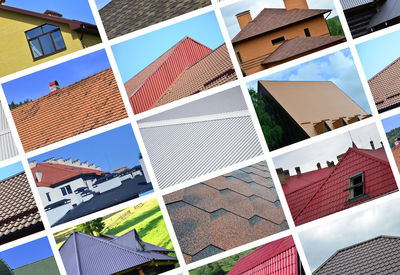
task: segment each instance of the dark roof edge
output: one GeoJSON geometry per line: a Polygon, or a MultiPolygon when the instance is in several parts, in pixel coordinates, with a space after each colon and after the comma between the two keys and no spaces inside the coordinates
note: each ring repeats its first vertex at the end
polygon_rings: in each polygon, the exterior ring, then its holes
{"type": "Polygon", "coordinates": [[[55,258],[53,254],[52,256],[46,257],[42,259],[26,264],[13,269],[14,270],[25,267],[25,266],[29,266],[29,265],[37,263],[48,259],[53,258],[55,261],[55,258]]]}
{"type": "Polygon", "coordinates": [[[396,63],[400,61],[400,57],[396,59],[389,64],[377,73],[371,78],[368,81],[368,83],[377,77],[392,66],[396,63]]]}

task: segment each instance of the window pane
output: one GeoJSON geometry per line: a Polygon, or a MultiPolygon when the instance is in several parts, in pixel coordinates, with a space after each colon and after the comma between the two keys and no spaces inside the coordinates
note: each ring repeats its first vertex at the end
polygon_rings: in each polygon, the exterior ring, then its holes
{"type": "Polygon", "coordinates": [[[47,25],[44,25],[42,26],[44,34],[45,33],[50,32],[50,31],[58,29],[58,27],[53,25],[45,24],[47,25]]]}
{"type": "Polygon", "coordinates": [[[39,27],[34,29],[33,29],[26,32],[26,35],[28,39],[30,39],[42,34],[42,32],[41,27],[39,27]]]}
{"type": "Polygon", "coordinates": [[[45,55],[51,54],[51,53],[55,52],[55,51],[51,38],[49,34],[45,34],[47,35],[44,35],[39,38],[45,55]]]}
{"type": "Polygon", "coordinates": [[[51,34],[55,43],[56,49],[58,50],[63,49],[65,48],[65,44],[63,40],[63,38],[60,31],[57,31],[51,34]]]}
{"type": "Polygon", "coordinates": [[[72,190],[70,186],[68,184],[66,187],[68,193],[71,194],[72,192],[72,190]]]}
{"type": "Polygon", "coordinates": [[[66,189],[65,191],[65,187],[62,187],[61,190],[63,196],[66,196],[67,194],[66,189]]]}
{"type": "Polygon", "coordinates": [[[35,58],[41,57],[43,54],[41,50],[40,45],[38,39],[33,40],[29,41],[30,46],[32,50],[33,54],[35,58]]]}

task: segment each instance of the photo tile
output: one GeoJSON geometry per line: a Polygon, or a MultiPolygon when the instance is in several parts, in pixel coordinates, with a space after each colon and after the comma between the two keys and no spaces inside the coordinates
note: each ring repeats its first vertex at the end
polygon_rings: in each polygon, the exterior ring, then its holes
{"type": "Polygon", "coordinates": [[[146,118],[138,121],[138,126],[158,184],[161,189],[167,188],[235,164],[263,155],[262,148],[256,132],[240,87],[236,87],[206,97],[146,118]]]}
{"type": "Polygon", "coordinates": [[[245,244],[288,229],[288,225],[272,180],[269,169],[265,161],[255,164],[169,194],[163,197],[182,252],[187,264],[245,244]]]}
{"type": "Polygon", "coordinates": [[[112,49],[134,113],[137,114],[151,109],[226,83],[236,79],[236,74],[214,12],[210,12],[176,24],[112,46],[112,49]]]}
{"type": "Polygon", "coordinates": [[[280,182],[293,219],[296,226],[327,216],[363,203],[399,191],[388,159],[375,124],[370,124],[336,136],[276,157],[273,159],[280,182]]]}
{"type": "Polygon", "coordinates": [[[288,236],[252,249],[231,256],[215,262],[213,262],[189,271],[189,275],[218,274],[238,275],[241,274],[281,274],[302,275],[306,274],[304,270],[301,262],[292,236],[288,236]]]}
{"type": "Polygon", "coordinates": [[[0,161],[3,161],[16,156],[18,155],[18,152],[15,146],[15,143],[12,136],[11,131],[9,127],[9,124],[3,110],[3,108],[0,101],[0,161]]]}
{"type": "Polygon", "coordinates": [[[250,75],[281,64],[306,55],[338,44],[346,41],[343,30],[334,5],[333,1],[307,0],[264,0],[260,1],[254,0],[244,0],[220,9],[222,13],[237,59],[244,75],[250,75]]]}
{"type": "Polygon", "coordinates": [[[207,6],[211,5],[211,0],[186,0],[182,1],[174,0],[164,0],[154,1],[148,0],[136,1],[133,5],[131,0],[95,0],[103,24],[109,40],[122,35],[130,33],[135,31],[170,19],[207,6]]]}
{"type": "Polygon", "coordinates": [[[0,252],[0,271],[2,275],[24,275],[28,274],[35,275],[59,275],[60,273],[47,237],[43,237],[15,247],[0,252]]]}
{"type": "Polygon", "coordinates": [[[133,132],[129,124],[92,137],[42,154],[29,159],[30,168],[48,219],[51,226],[58,225],[138,197],[153,192],[153,188],[151,183],[133,132]]]}
{"type": "Polygon", "coordinates": [[[96,52],[71,60],[44,70],[13,80],[2,85],[14,121],[25,152],[34,150],[122,119],[128,117],[112,70],[104,49],[96,52]]]}
{"type": "Polygon", "coordinates": [[[179,265],[164,219],[156,199],[153,199],[130,207],[120,211],[75,226],[54,234],[55,239],[65,268],[68,275],[75,275],[80,269],[80,275],[91,274],[105,275],[131,272],[131,274],[157,274],[171,270],[179,265]]]}
{"type": "Polygon", "coordinates": [[[345,126],[367,118],[371,116],[371,110],[351,54],[349,49],[345,49],[319,58],[288,69],[247,83],[248,91],[250,95],[266,141],[270,151],[275,150],[286,146],[345,126]]]}
{"type": "Polygon", "coordinates": [[[312,273],[317,275],[322,274],[398,274],[400,271],[400,265],[398,261],[400,254],[400,212],[398,206],[400,202],[399,199],[394,199],[336,219],[329,223],[323,224],[298,233],[312,273]]]}
{"type": "Polygon", "coordinates": [[[394,109],[400,106],[400,93],[398,92],[400,87],[400,49],[396,46],[400,41],[400,31],[396,31],[380,37],[375,38],[366,42],[356,45],[359,56],[375,103],[379,113],[394,109]]]}
{"type": "Polygon", "coordinates": [[[88,2],[79,0],[61,1],[52,1],[40,0],[32,2],[30,1],[20,1],[2,0],[0,7],[0,45],[1,50],[0,55],[1,64],[0,69],[0,77],[25,69],[91,46],[102,42],[88,2]]]}
{"type": "Polygon", "coordinates": [[[400,171],[400,148],[399,150],[400,144],[400,123],[397,121],[400,119],[400,115],[398,114],[393,116],[392,116],[382,120],[382,122],[386,136],[388,140],[395,162],[396,162],[397,170],[400,171]]]}
{"type": "Polygon", "coordinates": [[[44,230],[40,215],[22,164],[18,162],[7,166],[0,168],[0,220],[0,245],[32,234],[44,230]]]}
{"type": "Polygon", "coordinates": [[[359,1],[353,0],[340,0],[341,5],[353,38],[357,38],[397,24],[400,22],[400,4],[398,0],[363,0],[359,1]]]}

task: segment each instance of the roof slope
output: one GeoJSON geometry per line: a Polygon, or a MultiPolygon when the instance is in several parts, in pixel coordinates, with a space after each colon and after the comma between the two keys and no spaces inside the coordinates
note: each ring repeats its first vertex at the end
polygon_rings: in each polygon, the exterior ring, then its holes
{"type": "Polygon", "coordinates": [[[340,0],[340,2],[344,11],[357,7],[368,4],[372,3],[376,0],[340,0]]]}
{"type": "Polygon", "coordinates": [[[41,187],[50,187],[58,184],[64,181],[69,179],[74,178],[80,175],[89,174],[102,175],[108,172],[98,171],[100,170],[78,167],[61,164],[45,163],[38,163],[35,167],[31,168],[31,170],[35,180],[36,186],[41,187]],[[39,183],[37,178],[36,172],[42,172],[42,177],[39,183]]]}
{"type": "Polygon", "coordinates": [[[113,0],[102,8],[99,12],[108,37],[110,39],[123,35],[169,19],[206,6],[211,4],[210,0],[162,0],[154,1],[148,0],[136,1],[133,3],[129,0],[113,0]]]}
{"type": "Polygon", "coordinates": [[[259,163],[249,166],[167,195],[164,198],[176,234],[181,248],[187,263],[196,261],[215,254],[273,234],[281,231],[287,228],[285,217],[279,202],[279,199],[274,191],[274,186],[266,162],[259,163]]]}
{"type": "Polygon", "coordinates": [[[122,246],[115,241],[116,239],[111,240],[86,234],[80,232],[74,231],[60,248],[60,253],[66,270],[68,274],[103,275],[113,274],[139,265],[151,262],[154,260],[159,261],[170,261],[172,265],[177,262],[176,258],[160,253],[151,250],[147,251],[138,251],[135,247],[129,246],[129,242],[122,246]]]}
{"type": "Polygon", "coordinates": [[[236,43],[255,36],[275,30],[292,24],[324,14],[331,10],[325,9],[295,9],[287,11],[286,9],[281,9],[265,8],[250,22],[232,39],[232,43],[236,43]]]}
{"type": "Polygon", "coordinates": [[[25,173],[23,172],[0,181],[0,243],[13,238],[12,236],[20,234],[25,235],[28,233],[33,233],[42,228],[40,216],[25,173]],[[24,234],[20,233],[22,232],[27,232],[24,234]]]}
{"type": "Polygon", "coordinates": [[[158,101],[155,106],[160,106],[188,96],[199,92],[225,83],[236,79],[236,74],[234,69],[227,49],[225,44],[223,44],[205,56],[184,71],[163,96],[158,101]]]}
{"type": "Polygon", "coordinates": [[[25,151],[30,151],[102,126],[121,119],[127,116],[112,70],[110,68],[70,85],[62,88],[54,95],[49,94],[31,102],[18,107],[11,111],[22,143],[24,147],[25,151]]]}
{"type": "Polygon", "coordinates": [[[13,274],[16,275],[34,275],[38,274],[43,275],[53,275],[60,274],[55,260],[53,256],[22,266],[17,268],[13,270],[13,274]]]}
{"type": "Polygon", "coordinates": [[[384,236],[380,236],[339,250],[333,255],[316,270],[312,274],[385,274],[400,274],[400,263],[398,260],[400,257],[400,237],[384,236]]]}
{"type": "Polygon", "coordinates": [[[394,108],[398,106],[400,102],[400,58],[398,58],[374,76],[368,81],[375,103],[379,111],[381,112],[385,110],[394,108]]]}
{"type": "Polygon", "coordinates": [[[203,57],[211,52],[211,49],[192,39],[186,36],[165,53],[136,75],[125,83],[125,87],[127,91],[134,112],[139,113],[147,110],[153,107],[157,102],[185,70],[203,57]]]}
{"type": "Polygon", "coordinates": [[[262,62],[263,65],[267,65],[271,63],[279,62],[287,60],[297,56],[305,54],[310,53],[319,49],[334,45],[339,43],[345,41],[345,36],[320,36],[318,37],[297,37],[285,41],[270,55],[262,62]]]}
{"type": "Polygon", "coordinates": [[[238,260],[234,267],[229,271],[228,275],[237,275],[249,272],[248,274],[297,274],[297,252],[292,235],[287,237],[283,238],[264,245],[258,248],[244,257],[238,260]]]}
{"type": "Polygon", "coordinates": [[[396,18],[400,17],[400,2],[397,0],[385,0],[379,8],[379,10],[372,18],[369,24],[368,28],[372,28],[382,24],[396,18]]]}
{"type": "Polygon", "coordinates": [[[11,132],[8,123],[7,119],[5,115],[0,101],[0,161],[2,161],[15,156],[18,154],[17,150],[15,146],[11,132]]]}
{"type": "Polygon", "coordinates": [[[341,118],[347,120],[355,116],[360,116],[361,119],[368,115],[365,111],[331,81],[258,81],[285,110],[309,136],[314,136],[319,134],[317,130],[314,126],[324,120],[331,129],[334,129],[333,122],[341,118]]]}
{"type": "Polygon", "coordinates": [[[262,150],[242,93],[239,87],[235,88],[201,99],[192,102],[139,121],[139,126],[145,146],[160,187],[165,188],[186,181],[262,154],[262,150]]]}
{"type": "Polygon", "coordinates": [[[397,168],[400,172],[400,149],[398,148],[392,148],[392,153],[396,163],[397,168]]]}
{"type": "Polygon", "coordinates": [[[4,260],[0,258],[0,274],[3,275],[13,275],[13,273],[8,265],[4,260]]]}

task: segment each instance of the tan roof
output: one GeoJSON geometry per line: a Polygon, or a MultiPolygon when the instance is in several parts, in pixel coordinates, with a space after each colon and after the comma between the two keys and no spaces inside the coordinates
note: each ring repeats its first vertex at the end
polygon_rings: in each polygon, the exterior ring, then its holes
{"type": "Polygon", "coordinates": [[[347,122],[357,115],[361,120],[369,115],[332,82],[328,81],[258,81],[274,98],[309,136],[314,136],[318,134],[318,125],[324,120],[331,129],[337,128],[332,124],[341,118],[347,122]]]}
{"type": "Polygon", "coordinates": [[[277,9],[265,8],[250,22],[232,39],[232,43],[236,43],[241,41],[264,33],[284,27],[297,22],[321,15],[330,11],[331,10],[325,9],[295,9],[288,11],[285,9],[277,9]]]}
{"type": "Polygon", "coordinates": [[[400,58],[393,62],[373,77],[368,81],[370,86],[371,91],[374,98],[375,103],[377,107],[379,112],[397,107],[400,102],[400,58]]]}
{"type": "Polygon", "coordinates": [[[400,172],[400,148],[392,148],[393,157],[394,157],[397,167],[397,168],[400,172]]]}
{"type": "Polygon", "coordinates": [[[107,69],[78,82],[62,88],[53,95],[49,94],[31,102],[12,110],[12,114],[22,143],[25,151],[30,151],[79,134],[119,120],[127,116],[113,73],[111,69],[107,69]]]}
{"type": "Polygon", "coordinates": [[[223,44],[212,52],[201,59],[182,73],[182,74],[173,84],[167,92],[160,99],[155,106],[160,106],[199,92],[225,83],[236,79],[236,75],[225,44],[223,44]]]}
{"type": "Polygon", "coordinates": [[[298,37],[288,40],[284,42],[270,55],[261,63],[265,65],[272,63],[283,61],[297,56],[323,48],[337,44],[345,40],[345,36],[322,36],[318,37],[298,37]]]}

